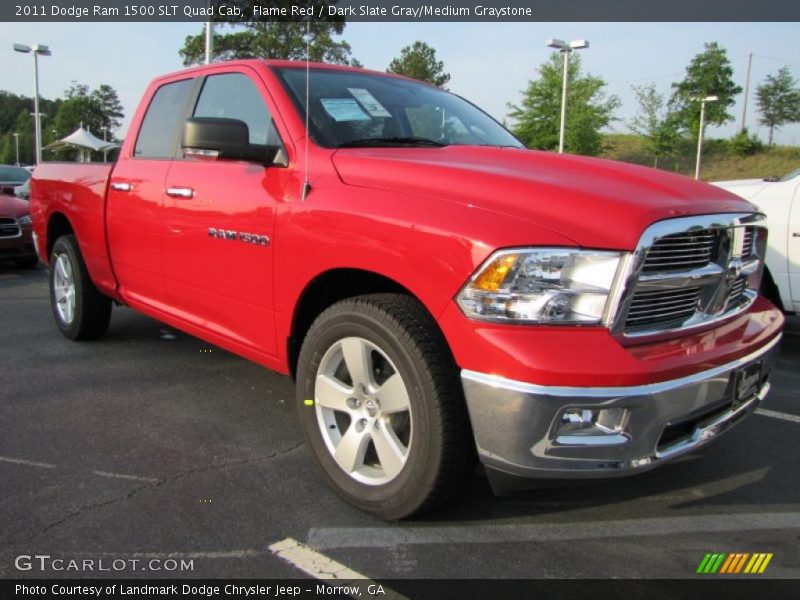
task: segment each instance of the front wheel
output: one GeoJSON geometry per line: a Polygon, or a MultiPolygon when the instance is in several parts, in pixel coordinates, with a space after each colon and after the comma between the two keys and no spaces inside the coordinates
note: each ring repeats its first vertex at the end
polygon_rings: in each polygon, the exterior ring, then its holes
{"type": "Polygon", "coordinates": [[[51,253],[49,274],[51,306],[56,323],[63,335],[72,340],[82,340],[100,338],[108,328],[111,312],[111,300],[97,290],[89,276],[74,235],[64,235],[56,240],[51,253]]]}
{"type": "Polygon", "coordinates": [[[431,508],[453,494],[475,469],[475,449],[455,364],[437,326],[422,306],[411,297],[391,294],[378,294],[347,299],[334,305],[320,315],[309,330],[300,353],[298,365],[297,399],[300,419],[314,457],[330,485],[349,502],[366,511],[388,519],[399,519],[431,508]]]}

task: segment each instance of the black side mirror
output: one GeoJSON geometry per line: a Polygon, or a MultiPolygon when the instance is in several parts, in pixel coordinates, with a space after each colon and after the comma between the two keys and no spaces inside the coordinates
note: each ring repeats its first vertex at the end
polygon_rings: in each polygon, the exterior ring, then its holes
{"type": "Polygon", "coordinates": [[[205,117],[194,117],[186,120],[181,145],[185,155],[208,159],[244,160],[268,165],[273,163],[278,152],[279,147],[249,143],[249,130],[247,124],[240,120],[227,118],[205,117]]]}

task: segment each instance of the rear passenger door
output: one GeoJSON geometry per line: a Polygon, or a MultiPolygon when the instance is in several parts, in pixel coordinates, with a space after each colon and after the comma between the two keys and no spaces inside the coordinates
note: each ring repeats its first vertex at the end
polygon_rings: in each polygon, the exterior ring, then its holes
{"type": "Polygon", "coordinates": [[[113,169],[108,191],[106,222],[109,245],[114,270],[123,299],[161,308],[166,299],[162,262],[163,243],[167,232],[162,213],[163,205],[164,183],[172,161],[179,149],[179,136],[184,114],[192,95],[195,83],[193,78],[162,84],[152,96],[138,131],[132,155],[120,157],[113,169]]]}
{"type": "MultiPolygon", "coordinates": [[[[273,236],[276,207],[287,181],[288,168],[231,160],[212,160],[188,157],[174,161],[166,180],[165,212],[169,231],[165,240],[163,256],[167,291],[171,304],[181,318],[244,347],[274,356],[276,352],[273,295],[273,236]]],[[[206,76],[190,116],[233,118],[247,123],[251,144],[281,145],[280,138],[274,125],[265,87],[256,74],[246,68],[206,76]]]]}

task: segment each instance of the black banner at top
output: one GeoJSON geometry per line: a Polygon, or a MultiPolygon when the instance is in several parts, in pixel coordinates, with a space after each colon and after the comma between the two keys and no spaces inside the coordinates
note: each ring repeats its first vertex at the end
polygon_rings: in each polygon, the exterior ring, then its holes
{"type": "Polygon", "coordinates": [[[73,22],[86,21],[103,22],[212,21],[216,22],[335,20],[378,22],[510,22],[514,21],[549,22],[800,22],[800,1],[796,0],[469,0],[142,0],[4,0],[0,4],[0,21],[13,22],[73,22]]]}

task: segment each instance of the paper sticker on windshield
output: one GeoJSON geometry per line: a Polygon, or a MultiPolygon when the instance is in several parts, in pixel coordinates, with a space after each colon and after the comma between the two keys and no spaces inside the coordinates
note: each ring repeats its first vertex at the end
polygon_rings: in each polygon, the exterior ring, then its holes
{"type": "Polygon", "coordinates": [[[361,88],[348,88],[348,90],[366,110],[372,117],[391,117],[391,115],[384,107],[368,90],[361,88]]]}
{"type": "Polygon", "coordinates": [[[359,121],[370,120],[370,118],[361,107],[356,100],[347,98],[324,98],[320,100],[327,113],[337,122],[359,121]]]}

